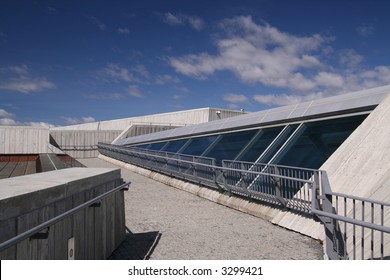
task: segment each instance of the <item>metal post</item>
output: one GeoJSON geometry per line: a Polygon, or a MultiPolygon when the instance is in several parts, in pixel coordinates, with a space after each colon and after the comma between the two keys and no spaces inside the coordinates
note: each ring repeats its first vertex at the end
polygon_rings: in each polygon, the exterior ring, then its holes
{"type": "MultiPolygon", "coordinates": [[[[275,194],[277,199],[284,207],[287,205],[287,201],[282,197],[281,190],[280,178],[276,177],[272,177],[272,174],[271,177],[271,181],[273,181],[275,185],[275,194]]],[[[275,174],[276,175],[280,175],[279,168],[280,167],[274,166],[275,174]]]]}

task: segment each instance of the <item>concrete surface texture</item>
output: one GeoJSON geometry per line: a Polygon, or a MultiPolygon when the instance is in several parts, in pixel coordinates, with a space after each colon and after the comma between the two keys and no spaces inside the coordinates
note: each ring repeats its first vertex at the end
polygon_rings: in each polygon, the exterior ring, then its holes
{"type": "Polygon", "coordinates": [[[0,126],[0,154],[33,154],[46,153],[48,152],[49,138],[49,129],[42,127],[35,127],[13,126],[0,126]]]}
{"type": "Polygon", "coordinates": [[[201,109],[196,109],[166,113],[120,119],[97,122],[75,125],[51,128],[51,131],[58,130],[123,130],[133,123],[143,123],[148,124],[153,123],[157,125],[183,125],[196,124],[234,116],[244,114],[240,111],[222,109],[208,108],[199,108],[201,109]]]}
{"type": "MultiPolygon", "coordinates": [[[[62,214],[68,210],[75,208],[85,202],[122,184],[119,169],[105,168],[72,168],[0,180],[0,244],[11,238],[62,214]]],[[[87,207],[52,224],[48,229],[48,235],[44,238],[26,238],[14,245],[0,252],[0,259],[66,259],[70,258],[81,259],[107,259],[123,240],[125,236],[125,224],[123,192],[119,191],[102,199],[100,207],[87,207]],[[69,240],[73,240],[73,253],[69,255],[69,240]]]]}
{"type": "MultiPolygon", "coordinates": [[[[129,191],[125,193],[126,225],[137,242],[126,248],[140,252],[150,252],[150,248],[141,248],[147,243],[149,247],[154,242],[145,242],[150,239],[156,238],[157,243],[149,259],[305,259],[323,259],[323,252],[322,245],[316,240],[274,225],[262,219],[232,209],[166,185],[122,168],[122,178],[132,183],[129,191]]],[[[82,163],[90,167],[111,167],[116,166],[98,159],[82,159],[82,163]]],[[[122,258],[126,258],[126,250],[121,250],[122,258]]]]}
{"type": "Polygon", "coordinates": [[[117,130],[107,130],[103,131],[93,130],[51,130],[50,135],[52,138],[53,144],[59,147],[63,151],[69,155],[75,158],[86,158],[97,157],[98,153],[96,146],[99,142],[110,143],[123,131],[117,130]]]}

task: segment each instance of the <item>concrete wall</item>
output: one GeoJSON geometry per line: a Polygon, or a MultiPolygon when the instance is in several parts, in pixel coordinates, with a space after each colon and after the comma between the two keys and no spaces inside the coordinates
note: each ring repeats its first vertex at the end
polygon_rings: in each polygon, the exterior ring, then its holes
{"type": "Polygon", "coordinates": [[[123,131],[93,131],[85,130],[87,131],[79,130],[70,131],[68,130],[54,130],[50,131],[50,135],[54,141],[53,145],[57,146],[63,151],[69,155],[75,158],[90,158],[98,156],[98,152],[96,146],[98,142],[110,143],[123,131]]]}
{"type": "Polygon", "coordinates": [[[0,126],[0,154],[31,154],[46,153],[48,152],[49,134],[49,129],[42,127],[32,127],[10,126],[0,126]]]}
{"type": "MultiPolygon", "coordinates": [[[[97,196],[120,185],[122,181],[119,169],[101,168],[72,168],[0,180],[0,244],[5,241],[25,231],[97,196]]],[[[11,247],[0,252],[0,259],[68,259],[68,240],[74,238],[74,247],[75,259],[106,259],[117,247],[123,241],[125,234],[125,218],[123,192],[119,191],[103,199],[100,207],[88,207],[50,226],[47,239],[26,239],[11,247]]]]}
{"type": "Polygon", "coordinates": [[[140,123],[160,125],[186,125],[202,123],[221,118],[224,118],[243,114],[243,112],[231,110],[208,108],[201,108],[199,109],[189,110],[166,113],[135,117],[113,120],[89,123],[76,125],[51,128],[51,131],[60,130],[123,130],[133,123],[140,123]],[[217,110],[221,112],[219,115],[216,114],[217,110]]]}
{"type": "MultiPolygon", "coordinates": [[[[327,171],[332,191],[386,202],[390,202],[390,110],[390,94],[346,140],[336,151],[323,165],[320,169],[327,171]]],[[[323,226],[315,222],[290,213],[280,213],[271,221],[288,228],[319,239],[324,240],[324,233],[323,226]]],[[[385,234],[385,247],[387,251],[384,255],[390,255],[390,238],[389,234],[385,234]]],[[[390,211],[385,212],[385,224],[389,225],[390,217],[390,211]]],[[[370,247],[367,243],[365,256],[369,256],[370,247]]],[[[347,212],[351,217],[351,209],[349,208],[347,212]]],[[[376,243],[381,239],[375,238],[376,243]]],[[[366,220],[371,219],[366,216],[366,220]]],[[[370,230],[366,230],[367,235],[370,230]]],[[[360,252],[356,255],[360,257],[360,252]]]]}
{"type": "Polygon", "coordinates": [[[122,133],[111,143],[115,144],[118,140],[135,136],[142,135],[163,131],[180,127],[179,125],[161,125],[149,124],[151,125],[133,123],[132,124],[122,131],[122,133]]]}

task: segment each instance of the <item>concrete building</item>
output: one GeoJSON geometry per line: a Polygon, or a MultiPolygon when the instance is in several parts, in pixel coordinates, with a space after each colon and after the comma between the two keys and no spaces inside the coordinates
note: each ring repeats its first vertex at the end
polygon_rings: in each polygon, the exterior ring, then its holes
{"type": "Polygon", "coordinates": [[[390,172],[390,86],[371,89],[273,109],[217,121],[118,140],[114,145],[100,145],[101,158],[174,186],[237,209],[266,219],[276,224],[323,241],[326,245],[325,253],[328,258],[390,258],[390,172]],[[359,226],[359,231],[354,230],[359,226]]]}
{"type": "Polygon", "coordinates": [[[121,119],[97,122],[52,128],[50,129],[51,143],[75,158],[85,158],[96,157],[98,154],[96,146],[98,142],[110,143],[130,137],[163,131],[179,127],[202,123],[244,114],[240,111],[212,108],[201,108],[199,109],[173,112],[143,116],[121,119]]]}

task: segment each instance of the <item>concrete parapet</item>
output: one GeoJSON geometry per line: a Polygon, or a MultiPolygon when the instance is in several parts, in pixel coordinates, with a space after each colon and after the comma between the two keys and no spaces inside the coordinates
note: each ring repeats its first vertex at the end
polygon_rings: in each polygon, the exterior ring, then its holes
{"type": "Polygon", "coordinates": [[[58,147],[64,152],[74,158],[92,158],[98,156],[97,146],[98,142],[110,143],[122,132],[119,130],[103,130],[105,131],[97,130],[51,130],[50,133],[51,141],[53,145],[58,147]]]}
{"type": "MultiPolygon", "coordinates": [[[[55,217],[122,184],[120,169],[102,168],[71,168],[0,180],[0,244],[11,238],[55,217]]],[[[88,207],[73,214],[52,225],[47,229],[48,237],[43,239],[28,238],[0,252],[0,259],[106,259],[124,239],[125,233],[125,221],[123,192],[116,192],[103,199],[99,207],[88,207]],[[70,249],[73,249],[74,255],[69,256],[70,249]]]]}

